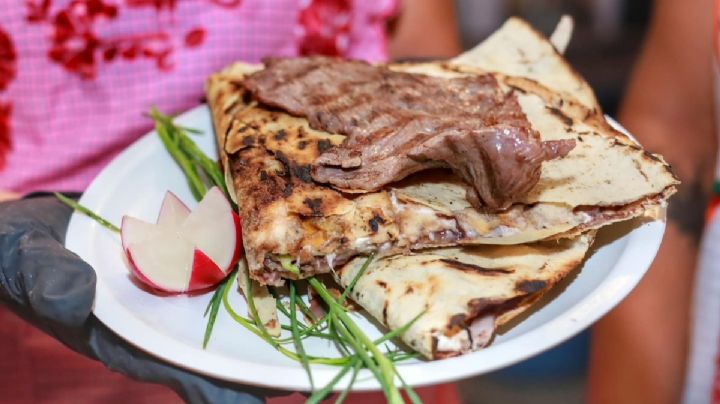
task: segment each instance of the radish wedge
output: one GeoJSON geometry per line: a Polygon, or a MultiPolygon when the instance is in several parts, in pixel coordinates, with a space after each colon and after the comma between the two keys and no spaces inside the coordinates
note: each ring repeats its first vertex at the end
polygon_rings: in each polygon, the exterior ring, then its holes
{"type": "Polygon", "coordinates": [[[122,247],[127,256],[131,271],[140,281],[157,290],[176,293],[189,292],[208,288],[222,281],[238,261],[242,244],[239,218],[221,191],[215,187],[210,189],[195,209],[191,211],[173,194],[169,192],[165,196],[156,224],[150,223],[128,216],[123,217],[121,228],[122,247]]]}

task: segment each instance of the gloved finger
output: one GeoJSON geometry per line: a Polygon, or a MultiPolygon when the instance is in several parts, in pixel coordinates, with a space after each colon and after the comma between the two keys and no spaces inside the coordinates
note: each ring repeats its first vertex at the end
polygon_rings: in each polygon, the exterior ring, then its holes
{"type": "Polygon", "coordinates": [[[36,316],[41,320],[69,327],[82,325],[90,313],[95,291],[95,274],[92,268],[73,253],[64,248],[63,244],[65,231],[71,210],[51,197],[0,203],[0,297],[13,303],[15,307],[26,311],[22,317],[36,316]]]}
{"type": "Polygon", "coordinates": [[[263,403],[266,397],[289,394],[288,392],[275,391],[257,387],[241,385],[215,379],[192,372],[161,361],[124,341],[93,316],[89,319],[90,331],[89,345],[96,357],[111,369],[138,380],[166,385],[174,390],[186,401],[192,403],[263,403]]]}

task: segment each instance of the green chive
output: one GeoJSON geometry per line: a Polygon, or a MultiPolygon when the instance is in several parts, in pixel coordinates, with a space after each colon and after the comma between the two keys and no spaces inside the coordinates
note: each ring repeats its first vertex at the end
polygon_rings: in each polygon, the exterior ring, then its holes
{"type": "Polygon", "coordinates": [[[365,261],[360,269],[355,275],[351,281],[348,286],[343,292],[337,302],[342,305],[347,297],[354,287],[360,278],[365,272],[374,258],[374,254],[371,254],[365,261]]]}
{"type": "Polygon", "coordinates": [[[344,356],[350,356],[350,351],[347,345],[350,343],[346,338],[339,333],[338,330],[342,325],[335,315],[332,313],[330,313],[328,323],[328,330],[333,337],[333,341],[344,356]]]}
{"type": "Polygon", "coordinates": [[[388,355],[388,356],[391,360],[395,362],[399,362],[411,359],[417,359],[421,357],[420,354],[416,353],[398,352],[397,354],[393,355],[388,355]]]}
{"type": "Polygon", "coordinates": [[[195,167],[176,142],[174,142],[170,136],[168,129],[159,122],[156,121],[156,131],[161,141],[164,145],[169,153],[179,166],[185,175],[191,191],[196,200],[201,200],[206,190],[206,188],[199,176],[195,167]]]}
{"type": "Polygon", "coordinates": [[[345,365],[342,368],[330,382],[325,386],[321,389],[314,392],[307,400],[305,404],[316,404],[323,400],[325,397],[331,393],[334,387],[350,369],[354,366],[356,361],[358,362],[360,361],[355,358],[349,362],[345,365]]]}
{"type": "Polygon", "coordinates": [[[336,400],[334,404],[342,404],[350,391],[355,381],[361,367],[361,362],[357,360],[353,367],[353,372],[351,378],[346,387],[341,393],[336,400]]]}
{"type": "Polygon", "coordinates": [[[368,367],[375,375],[383,387],[386,397],[390,403],[402,403],[402,398],[394,382],[395,367],[382,353],[378,348],[362,331],[348,315],[344,308],[332,297],[323,284],[314,278],[309,278],[308,282],[318,293],[323,300],[328,304],[332,313],[336,315],[345,327],[338,327],[341,334],[345,336],[353,347],[357,355],[361,357],[368,367]],[[367,350],[372,354],[374,361],[367,355],[367,350]],[[355,342],[352,337],[357,338],[355,342]]]}
{"type": "Polygon", "coordinates": [[[395,368],[395,372],[403,387],[406,393],[410,400],[413,404],[422,404],[422,401],[411,386],[407,385],[406,383],[398,371],[395,368]]]}
{"type": "MultiPolygon", "coordinates": [[[[232,288],[226,288],[223,293],[223,298],[221,299],[224,307],[232,319],[254,334],[270,344],[281,353],[291,359],[299,362],[299,358],[296,353],[286,349],[262,334],[260,330],[258,330],[254,322],[238,314],[232,307],[229,301],[229,290],[232,288]]],[[[308,356],[309,363],[339,366],[345,366],[352,358],[331,358],[308,356]]],[[[230,278],[230,283],[234,282],[236,274],[235,272],[230,278]]]]}
{"type": "Polygon", "coordinates": [[[208,303],[204,312],[203,317],[207,317],[209,312],[210,312],[211,307],[215,304],[215,301],[219,299],[221,295],[220,287],[219,289],[217,287],[208,303]]]}
{"type": "MultiPolygon", "coordinates": [[[[274,288],[268,287],[269,290],[275,299],[276,304],[276,308],[284,315],[288,318],[290,318],[290,314],[286,307],[282,304],[281,299],[281,298],[277,292],[274,288]]],[[[304,324],[300,323],[298,325],[303,328],[307,328],[304,324]]]]}
{"type": "Polygon", "coordinates": [[[204,335],[203,344],[203,349],[205,349],[210,339],[219,309],[221,301],[219,297],[223,294],[228,287],[230,277],[228,277],[220,284],[214,293],[211,299],[210,311],[204,335]]]}
{"type": "Polygon", "coordinates": [[[205,133],[201,130],[194,128],[187,127],[183,126],[176,126],[183,131],[191,134],[198,135],[204,134],[205,133]]]}
{"type": "Polygon", "coordinates": [[[424,313],[425,315],[426,309],[417,315],[407,323],[400,327],[385,334],[380,338],[374,341],[374,345],[379,345],[384,342],[392,339],[405,333],[424,313]]]}
{"type": "Polygon", "coordinates": [[[297,301],[298,305],[305,316],[307,317],[314,323],[318,321],[315,315],[300,297],[297,301]]]}
{"type": "MultiPolygon", "coordinates": [[[[228,190],[226,185],[224,176],[215,160],[209,158],[189,137],[185,132],[190,132],[198,134],[203,132],[194,129],[177,126],[173,122],[172,118],[159,112],[157,109],[153,108],[150,113],[150,117],[156,122],[156,128],[161,138],[171,154],[181,166],[188,175],[188,169],[195,169],[189,161],[201,168],[213,184],[217,186],[229,197],[228,190]],[[184,156],[176,156],[175,151],[179,151],[184,156]]],[[[199,187],[202,183],[196,173],[191,172],[188,177],[188,181],[191,182],[191,189],[199,187]]]]}
{"type": "Polygon", "coordinates": [[[299,276],[300,272],[299,268],[292,263],[292,258],[288,256],[279,256],[277,257],[279,260],[282,268],[287,271],[299,276]]]}
{"type": "Polygon", "coordinates": [[[77,211],[85,215],[94,220],[101,225],[112,231],[119,233],[120,229],[107,220],[101,217],[92,211],[88,208],[80,204],[74,200],[60,193],[56,192],[55,191],[54,196],[62,202],[77,211]]]}
{"type": "MultiPolygon", "coordinates": [[[[310,330],[310,332],[307,328],[299,331],[299,335],[302,340],[308,337],[316,337],[333,341],[336,339],[332,334],[314,331],[310,330]]],[[[282,344],[287,343],[294,342],[293,336],[288,337],[275,339],[277,342],[282,344]]],[[[292,331],[292,327],[285,325],[281,325],[282,330],[292,331]]]]}
{"type": "Polygon", "coordinates": [[[301,363],[307,372],[311,387],[311,390],[315,390],[314,383],[307,356],[299,336],[298,323],[296,316],[297,312],[296,307],[296,301],[297,299],[295,286],[293,282],[289,282],[288,284],[290,295],[290,317],[292,330],[291,330],[294,340],[296,351],[299,355],[301,360],[301,363]]]}

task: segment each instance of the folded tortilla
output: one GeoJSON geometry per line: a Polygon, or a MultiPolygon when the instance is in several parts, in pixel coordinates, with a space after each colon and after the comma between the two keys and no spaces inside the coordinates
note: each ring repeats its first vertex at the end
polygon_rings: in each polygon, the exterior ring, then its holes
{"type": "MultiPolygon", "coordinates": [[[[517,244],[557,237],[568,237],[618,221],[638,216],[663,203],[675,190],[676,179],[661,157],[648,153],[625,136],[610,128],[604,119],[568,97],[561,96],[536,83],[520,78],[497,75],[510,91],[517,91],[522,108],[543,140],[576,138],[576,147],[564,158],[544,163],[540,180],[527,196],[526,201],[504,212],[486,213],[472,208],[466,200],[463,184],[448,172],[434,173],[422,172],[383,190],[358,196],[341,193],[328,186],[314,183],[309,175],[310,165],[322,151],[343,141],[344,136],[312,130],[305,119],[259,106],[243,96],[242,76],[259,67],[237,64],[210,79],[208,95],[224,166],[232,178],[243,226],[243,239],[251,277],[265,284],[282,284],[282,277],[294,277],[277,265],[277,256],[288,256],[302,269],[302,277],[329,270],[334,262],[343,262],[355,255],[377,251],[388,254],[406,252],[413,249],[462,244],[517,244]]],[[[397,68],[432,74],[473,74],[477,69],[424,64],[396,66],[397,68]]]]}
{"type": "Polygon", "coordinates": [[[300,277],[325,272],[357,255],[375,252],[387,255],[434,247],[477,244],[519,244],[548,239],[573,237],[608,224],[656,211],[675,190],[677,182],[669,166],[660,156],[650,153],[607,123],[588,84],[569,67],[550,42],[519,19],[511,19],[496,33],[476,48],[447,63],[395,64],[391,68],[411,73],[450,77],[493,72],[504,91],[514,91],[527,118],[543,140],[574,139],[576,146],[566,157],[543,163],[540,180],[520,203],[503,212],[483,212],[473,208],[466,200],[464,184],[447,171],[417,173],[380,191],[358,195],[343,193],[327,185],[313,182],[310,173],[311,164],[326,148],[343,143],[344,136],[310,129],[306,119],[258,105],[242,85],[244,77],[263,66],[237,63],[210,77],[206,86],[222,162],[237,200],[243,227],[243,239],[250,276],[262,284],[281,285],[284,278],[297,278],[279,265],[280,257],[290,260],[301,269],[300,277]]]}
{"type": "Polygon", "coordinates": [[[591,87],[570,65],[550,41],[527,22],[517,17],[511,17],[496,31],[480,44],[451,60],[452,65],[473,66],[488,71],[501,73],[512,76],[523,77],[533,80],[554,91],[574,98],[589,109],[600,112],[600,106],[591,87]]]}
{"type": "MultiPolygon", "coordinates": [[[[371,262],[350,293],[351,297],[373,317],[390,329],[400,328],[420,316],[401,337],[402,341],[428,359],[436,359],[458,355],[479,349],[490,343],[496,328],[514,318],[526,310],[544,294],[580,264],[594,237],[590,233],[571,239],[539,242],[526,245],[454,247],[432,249],[415,254],[390,256],[371,262]]],[[[348,286],[366,261],[366,257],[358,257],[333,271],[334,277],[344,287],[348,286]]]]}

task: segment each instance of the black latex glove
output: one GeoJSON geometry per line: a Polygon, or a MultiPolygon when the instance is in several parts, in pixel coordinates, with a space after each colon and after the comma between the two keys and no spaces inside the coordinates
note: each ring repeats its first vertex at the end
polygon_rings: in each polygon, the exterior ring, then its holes
{"type": "Polygon", "coordinates": [[[205,377],[163,362],[130,345],[102,324],[91,312],[96,280],[94,270],[76,255],[64,248],[65,233],[72,210],[52,196],[45,194],[35,194],[22,200],[0,203],[0,301],[29,322],[58,339],[73,350],[100,361],[109,368],[141,381],[163,384],[171,388],[187,401],[202,403],[260,403],[263,397],[273,394],[269,391],[225,382],[205,377]]]}

